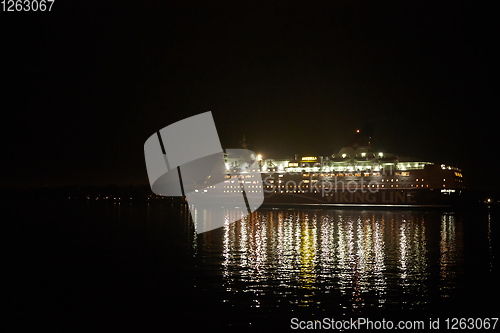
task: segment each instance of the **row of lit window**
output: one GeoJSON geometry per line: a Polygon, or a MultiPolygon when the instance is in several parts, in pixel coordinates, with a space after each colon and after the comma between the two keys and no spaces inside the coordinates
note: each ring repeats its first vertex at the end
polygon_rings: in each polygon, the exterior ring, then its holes
{"type": "MultiPolygon", "coordinates": [[[[260,186],[246,186],[249,188],[263,188],[260,186]]],[[[224,186],[224,188],[233,188],[233,186],[224,186]]],[[[243,186],[239,186],[235,185],[234,188],[240,188],[243,186]]]]}
{"type": "MultiPolygon", "coordinates": [[[[246,186],[246,188],[262,188],[262,186],[258,185],[254,185],[250,186],[246,186]]],[[[241,188],[244,186],[242,185],[234,185],[234,188],[241,188]]],[[[224,188],[233,188],[233,186],[224,186],[224,188]]],[[[206,188],[217,188],[214,186],[209,186],[206,188]]]]}
{"type": "MultiPolygon", "coordinates": [[[[411,184],[411,187],[423,188],[425,187],[428,188],[429,186],[427,183],[424,187],[424,183],[420,185],[418,184],[411,184]]],[[[342,186],[346,188],[359,188],[362,186],[358,185],[354,185],[350,184],[349,186],[347,185],[342,186]]],[[[242,190],[224,190],[225,193],[242,192],[242,190]]],[[[274,189],[276,193],[280,188],[282,194],[285,187],[286,186],[280,186],[274,189]]],[[[385,188],[384,184],[380,185],[376,184],[378,185],[373,185],[370,187],[375,188],[385,188]]],[[[253,190],[247,190],[247,192],[252,193],[262,192],[261,191],[253,190]]],[[[393,187],[399,188],[399,185],[395,185],[391,184],[390,188],[395,188],[393,187]]],[[[252,188],[260,188],[262,187],[256,186],[252,186],[252,188]]],[[[308,186],[304,185],[301,186],[304,188],[308,188],[308,186]]],[[[363,185],[364,188],[369,187],[369,185],[363,185]]],[[[408,187],[408,185],[403,186],[403,185],[400,187],[408,187]]],[[[343,187],[341,186],[337,186],[337,188],[341,188],[343,187]]],[[[333,187],[329,187],[324,187],[329,189],[333,187]]],[[[445,183],[442,187],[446,187],[445,183]]],[[[321,184],[318,188],[322,188],[321,184]]],[[[267,188],[271,188],[271,186],[267,186],[267,188]]],[[[299,194],[300,192],[300,186],[298,186],[299,188],[299,194]]],[[[286,189],[286,193],[290,190],[286,189]]],[[[198,189],[194,191],[198,192],[198,189]]],[[[208,190],[204,190],[205,193],[208,190]]],[[[239,188],[237,187],[235,186],[235,188],[239,188]]],[[[296,191],[295,189],[294,194],[296,191]]],[[[293,186],[288,186],[291,187],[293,186]]]]}
{"type": "MultiPolygon", "coordinates": [[[[353,188],[358,187],[359,189],[362,185],[356,184],[357,185],[351,184],[347,185],[338,185],[335,187],[342,187],[346,188],[348,187],[353,188]]],[[[425,187],[429,187],[429,185],[427,184],[420,184],[422,185],[416,184],[411,184],[411,187],[419,187],[423,188],[425,187]]],[[[377,188],[382,187],[380,188],[385,188],[384,184],[380,185],[376,184],[372,184],[372,188],[377,188]]],[[[286,186],[285,185],[281,185],[276,187],[277,188],[286,188],[286,186]]],[[[390,187],[392,188],[394,187],[399,187],[399,185],[395,185],[391,184],[390,187]]],[[[401,185],[401,187],[409,187],[408,184],[404,184],[406,185],[401,185]]],[[[308,185],[302,185],[303,188],[307,188],[310,186],[308,185]]],[[[335,186],[333,186],[325,186],[325,188],[331,188],[335,186]]],[[[294,186],[290,185],[287,187],[291,188],[295,188],[294,186]]],[[[318,188],[323,188],[323,186],[319,184],[318,188]]],[[[369,185],[363,185],[364,188],[369,187],[369,185]]],[[[267,186],[267,188],[271,188],[275,186],[273,186],[267,186]]],[[[296,187],[300,188],[300,185],[296,187]]]]}
{"type": "Polygon", "coordinates": [[[223,182],[227,184],[231,183],[250,184],[256,184],[262,182],[260,181],[248,181],[238,180],[240,181],[232,180],[227,180],[223,182]]]}
{"type": "MultiPolygon", "coordinates": [[[[244,191],[240,190],[224,190],[224,193],[241,193],[244,191]]],[[[249,191],[248,190],[244,192],[249,193],[260,193],[263,191],[259,191],[255,190],[249,191]]]]}
{"type": "MultiPolygon", "coordinates": [[[[336,174],[332,173],[331,174],[327,174],[321,173],[323,174],[319,174],[319,175],[319,177],[336,177],[334,176],[340,177],[344,177],[342,176],[348,177],[352,177],[353,173],[340,173],[336,174]]],[[[362,176],[367,177],[373,176],[377,177],[381,176],[379,172],[370,173],[366,172],[362,174],[364,175],[362,176]]],[[[395,172],[396,177],[397,176],[401,175],[406,177],[410,175],[410,173],[408,172],[395,172]]],[[[361,173],[354,173],[354,177],[361,177],[361,173]]],[[[303,177],[309,177],[310,175],[311,174],[305,173],[304,172],[303,177]]],[[[317,177],[318,175],[318,174],[312,174],[312,177],[317,177]]],[[[279,177],[283,177],[283,175],[279,175],[279,177]]]]}
{"type": "Polygon", "coordinates": [[[227,179],[232,178],[252,178],[255,176],[253,175],[225,175],[226,180],[227,179]]]}

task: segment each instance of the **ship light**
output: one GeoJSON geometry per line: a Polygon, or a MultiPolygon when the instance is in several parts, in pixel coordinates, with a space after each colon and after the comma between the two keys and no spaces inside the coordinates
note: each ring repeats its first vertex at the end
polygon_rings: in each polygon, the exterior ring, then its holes
{"type": "Polygon", "coordinates": [[[378,156],[381,157],[383,157],[383,153],[381,152],[379,152],[378,156]]]}
{"type": "Polygon", "coordinates": [[[260,161],[262,160],[262,155],[260,154],[257,155],[257,160],[260,161]]]}
{"type": "Polygon", "coordinates": [[[345,158],[346,156],[345,152],[343,155],[342,153],[342,158],[345,158]]]}
{"type": "Polygon", "coordinates": [[[364,157],[366,156],[366,153],[361,153],[361,156],[364,157]]]}

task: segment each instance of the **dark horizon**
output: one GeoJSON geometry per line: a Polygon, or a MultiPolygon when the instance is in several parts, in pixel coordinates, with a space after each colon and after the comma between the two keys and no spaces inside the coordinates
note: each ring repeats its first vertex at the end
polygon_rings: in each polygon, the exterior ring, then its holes
{"type": "Polygon", "coordinates": [[[236,148],[244,134],[250,144],[250,149],[266,157],[284,158],[298,155],[330,155],[339,151],[355,131],[368,123],[373,124],[373,145],[379,150],[461,168],[469,189],[484,190],[498,187],[500,181],[494,177],[496,133],[495,113],[498,109],[498,69],[494,49],[494,11],[484,6],[452,3],[429,6],[421,3],[399,3],[337,2],[333,4],[273,3],[265,6],[223,3],[217,5],[149,2],[55,3],[52,11],[33,15],[8,15],[3,21],[6,35],[2,57],[7,88],[4,92],[3,109],[12,116],[3,134],[5,166],[0,188],[54,187],[58,186],[148,185],[143,152],[144,141],[156,131],[184,118],[208,111],[212,112],[223,148],[236,148]]]}

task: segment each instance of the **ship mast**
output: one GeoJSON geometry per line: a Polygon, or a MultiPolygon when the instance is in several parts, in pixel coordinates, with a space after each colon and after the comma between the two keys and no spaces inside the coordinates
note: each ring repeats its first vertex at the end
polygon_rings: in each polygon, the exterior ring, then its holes
{"type": "Polygon", "coordinates": [[[242,149],[248,149],[250,145],[246,140],[245,137],[245,135],[243,135],[242,140],[239,141],[240,145],[242,149]]]}

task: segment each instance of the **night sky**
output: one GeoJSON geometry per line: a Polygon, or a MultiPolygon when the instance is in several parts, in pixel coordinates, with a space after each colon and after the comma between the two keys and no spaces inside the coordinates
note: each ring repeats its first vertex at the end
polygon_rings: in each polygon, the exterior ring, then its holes
{"type": "Polygon", "coordinates": [[[498,76],[498,26],[497,11],[488,6],[450,2],[438,5],[433,2],[409,1],[328,1],[322,2],[290,1],[267,4],[253,2],[209,2],[115,1],[56,1],[50,13],[1,13],[2,37],[1,65],[2,71],[3,150],[1,187],[61,186],[66,185],[148,184],[143,149],[144,141],[157,130],[181,119],[207,111],[212,111],[223,148],[236,148],[244,134],[251,149],[267,158],[284,158],[299,155],[330,155],[339,151],[357,129],[368,123],[374,123],[374,145],[380,150],[462,168],[470,188],[484,189],[500,185],[495,175],[500,155],[498,151],[498,76]]]}

